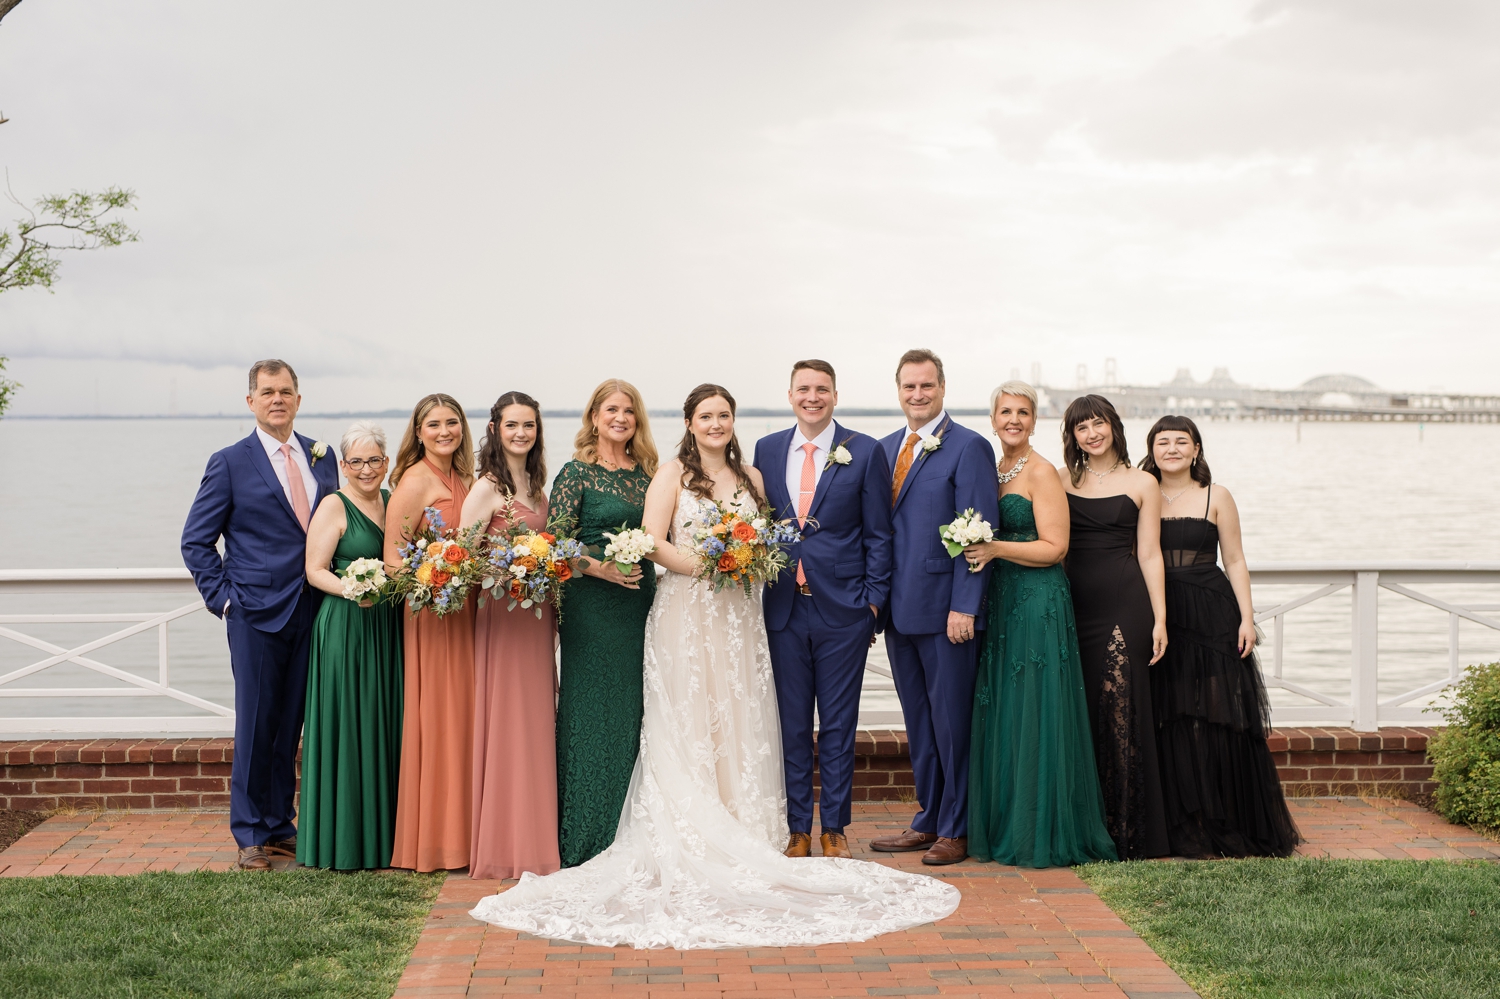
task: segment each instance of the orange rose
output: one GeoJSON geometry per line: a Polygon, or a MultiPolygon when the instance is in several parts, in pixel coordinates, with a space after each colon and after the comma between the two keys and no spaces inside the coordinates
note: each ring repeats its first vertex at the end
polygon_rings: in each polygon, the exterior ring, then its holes
{"type": "Polygon", "coordinates": [[[737,568],[736,560],[732,554],[727,552],[720,556],[717,562],[717,569],[721,572],[731,572],[737,568]]]}
{"type": "Polygon", "coordinates": [[[431,578],[432,586],[441,587],[450,582],[453,577],[452,573],[442,569],[434,569],[431,578]]]}
{"type": "Polygon", "coordinates": [[[722,523],[719,523],[712,526],[711,533],[716,536],[724,536],[729,530],[726,524],[722,523]]]}
{"type": "Polygon", "coordinates": [[[739,521],[734,525],[732,533],[734,538],[741,542],[748,542],[754,540],[757,532],[753,526],[743,521],[739,521]]]}
{"type": "Polygon", "coordinates": [[[561,581],[566,581],[570,579],[572,575],[572,571],[570,563],[565,560],[560,560],[555,562],[553,567],[557,578],[561,581]]]}
{"type": "Polygon", "coordinates": [[[549,543],[549,545],[556,541],[556,536],[548,532],[542,531],[539,536],[549,543]]]}
{"type": "Polygon", "coordinates": [[[522,565],[530,572],[535,571],[538,567],[539,563],[535,556],[527,555],[516,560],[516,563],[522,565]]]}
{"type": "Polygon", "coordinates": [[[465,560],[469,554],[466,549],[456,545],[447,548],[443,553],[443,558],[445,562],[452,564],[457,564],[465,560]]]}
{"type": "Polygon", "coordinates": [[[509,595],[514,599],[520,599],[522,595],[522,585],[519,580],[513,580],[510,585],[509,590],[509,595]]]}

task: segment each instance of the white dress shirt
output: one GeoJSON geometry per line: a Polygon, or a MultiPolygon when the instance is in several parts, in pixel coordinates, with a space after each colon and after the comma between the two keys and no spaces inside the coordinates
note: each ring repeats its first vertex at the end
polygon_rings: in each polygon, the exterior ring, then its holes
{"type": "MultiPolygon", "coordinates": [[[[947,416],[945,409],[935,419],[913,432],[923,437],[933,435],[947,416]]],[[[916,451],[922,445],[919,439],[911,445],[913,452],[912,458],[913,464],[919,456],[916,451]]],[[[907,430],[907,437],[914,431],[907,430]]],[[[898,465],[900,455],[898,450],[898,465]]],[[[893,483],[895,475],[893,468],[893,483]]]]}
{"type": "Polygon", "coordinates": [[[820,480],[827,463],[829,453],[833,446],[835,424],[831,419],[829,424],[816,438],[808,439],[799,429],[794,431],[786,465],[786,482],[794,514],[799,508],[802,474],[806,453],[803,449],[806,444],[811,443],[816,447],[813,453],[814,471],[814,490],[820,480]]]}
{"type": "MultiPolygon", "coordinates": [[[[309,506],[309,516],[312,512],[312,506],[316,501],[317,484],[308,459],[297,436],[294,432],[286,443],[290,445],[290,458],[300,474],[303,481],[309,506]]],[[[286,460],[280,450],[282,443],[257,426],[256,432],[290,504],[291,498],[286,460]]]]}

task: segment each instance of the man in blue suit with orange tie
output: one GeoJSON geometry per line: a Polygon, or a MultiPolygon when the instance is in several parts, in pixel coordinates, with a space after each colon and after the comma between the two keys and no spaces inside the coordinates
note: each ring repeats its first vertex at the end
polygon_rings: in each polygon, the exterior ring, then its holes
{"type": "Polygon", "coordinates": [[[211,456],[183,531],[181,553],[210,612],[225,619],[235,686],[235,742],[231,776],[230,827],[239,848],[239,867],[248,870],[271,870],[270,854],[295,857],[295,758],[302,731],[311,630],[321,596],[305,580],[306,532],[312,512],[324,496],[338,489],[337,458],[330,447],[294,433],[293,423],[300,401],[296,374],[284,360],[259,360],[250,370],[247,404],[256,417],[256,428],[247,438],[211,456]],[[217,545],[222,537],[226,549],[221,557],[217,545]]]}
{"type": "Polygon", "coordinates": [[[971,507],[991,525],[998,525],[998,479],[993,449],[984,437],[956,423],[944,408],[945,381],[941,359],[929,350],[910,350],[899,360],[896,381],[907,427],[879,441],[894,471],[889,485],[894,540],[890,607],[882,616],[888,654],[905,721],[919,807],[908,831],[871,841],[872,849],[890,852],[925,850],[923,862],[930,865],[958,863],[967,857],[967,805],[970,729],[977,665],[976,630],[982,626],[985,594],[992,563],[972,574],[965,559],[948,555],[938,529],[971,507]]]}
{"type": "Polygon", "coordinates": [[[768,498],[779,518],[796,517],[804,539],[790,551],[792,563],[764,593],[763,602],[781,724],[788,801],[789,857],[810,856],[813,814],[814,711],[817,715],[816,760],[821,779],[819,802],[822,856],[850,857],[845,828],[850,823],[855,739],[863,674],[878,615],[888,602],[891,566],[890,469],[875,439],[837,425],[833,417],[837,399],[835,370],[826,361],[800,360],[793,367],[789,397],[797,421],[794,427],[762,438],[756,445],[754,463],[762,473],[768,498]]]}

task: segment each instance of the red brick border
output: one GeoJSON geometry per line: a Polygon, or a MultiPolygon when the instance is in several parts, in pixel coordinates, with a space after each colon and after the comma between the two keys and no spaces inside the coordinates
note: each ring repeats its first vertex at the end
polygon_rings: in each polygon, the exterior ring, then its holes
{"type": "MultiPolygon", "coordinates": [[[[50,810],[62,807],[124,809],[227,808],[233,742],[226,738],[165,739],[144,738],[61,741],[0,742],[0,809],[50,810]]],[[[1373,793],[1420,798],[1434,790],[1425,748],[1434,728],[1387,728],[1372,734],[1339,728],[1292,728],[1275,730],[1267,739],[1287,796],[1300,797],[1373,793]]],[[[862,730],[857,734],[853,800],[859,802],[915,801],[915,789],[904,730],[862,730]]]]}

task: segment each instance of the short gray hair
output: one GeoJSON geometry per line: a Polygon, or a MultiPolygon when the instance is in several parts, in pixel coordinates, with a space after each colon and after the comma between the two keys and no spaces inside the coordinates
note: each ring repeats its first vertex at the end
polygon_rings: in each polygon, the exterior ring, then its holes
{"type": "Polygon", "coordinates": [[[360,445],[374,443],[382,454],[386,453],[387,437],[383,428],[371,421],[358,421],[351,425],[344,433],[341,439],[339,448],[341,457],[347,454],[351,449],[360,445]]]}
{"type": "Polygon", "coordinates": [[[249,392],[253,395],[257,389],[259,373],[264,372],[270,375],[274,375],[284,370],[290,374],[295,390],[300,390],[297,376],[290,364],[281,359],[271,358],[257,361],[250,367],[248,383],[249,392]]]}
{"type": "Polygon", "coordinates": [[[1039,405],[1037,392],[1033,386],[1026,382],[1018,379],[1012,379],[1003,383],[992,392],[990,399],[990,412],[992,416],[996,406],[1003,395],[1010,395],[1024,398],[1028,400],[1035,415],[1039,405]]]}

